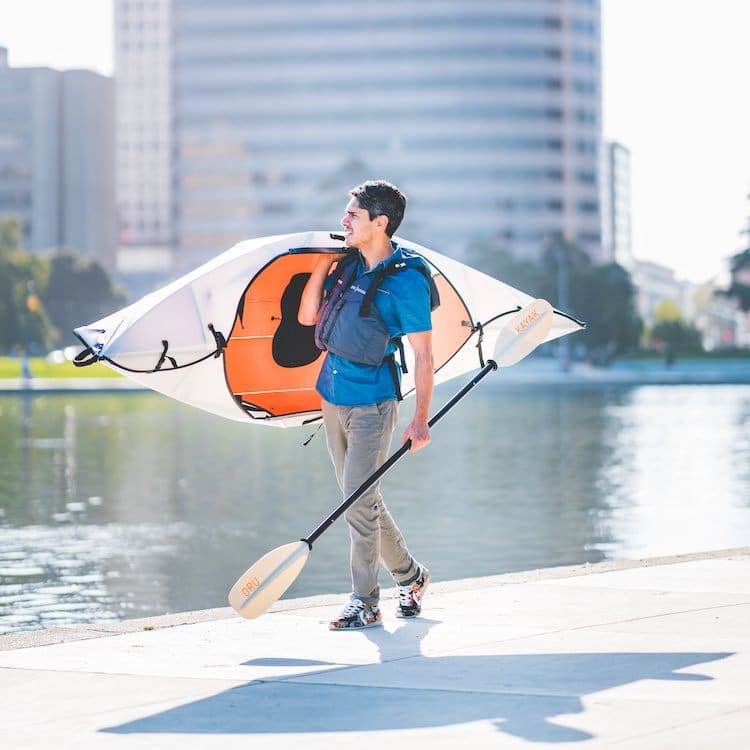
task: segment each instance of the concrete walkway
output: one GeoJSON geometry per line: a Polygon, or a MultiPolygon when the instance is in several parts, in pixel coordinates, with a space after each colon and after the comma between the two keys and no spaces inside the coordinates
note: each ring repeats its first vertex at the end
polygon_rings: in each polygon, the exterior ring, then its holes
{"type": "Polygon", "coordinates": [[[0,676],[3,746],[10,748],[148,749],[297,748],[446,748],[615,747],[619,750],[746,750],[750,745],[750,548],[654,560],[562,568],[432,585],[421,618],[406,622],[395,620],[392,601],[384,601],[384,627],[356,632],[329,632],[325,625],[345,601],[342,596],[285,601],[256,621],[245,621],[224,609],[101,626],[28,633],[0,638],[0,676]]]}

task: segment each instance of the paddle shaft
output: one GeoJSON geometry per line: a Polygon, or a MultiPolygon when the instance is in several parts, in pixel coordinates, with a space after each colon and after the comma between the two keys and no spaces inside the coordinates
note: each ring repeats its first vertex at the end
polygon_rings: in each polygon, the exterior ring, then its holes
{"type": "MultiPolygon", "coordinates": [[[[348,497],[313,531],[303,540],[311,547],[313,543],[354,503],[392,468],[394,464],[408,452],[412,442],[408,440],[403,444],[348,497]]],[[[479,383],[484,377],[498,368],[497,363],[493,360],[489,360],[485,366],[428,421],[428,425],[432,427],[479,383]]]]}

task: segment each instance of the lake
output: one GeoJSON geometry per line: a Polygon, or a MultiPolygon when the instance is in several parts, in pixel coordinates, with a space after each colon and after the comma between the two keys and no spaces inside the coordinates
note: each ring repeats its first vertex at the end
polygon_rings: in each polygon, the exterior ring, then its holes
{"type": "MultiPolygon", "coordinates": [[[[270,549],[306,535],[340,503],[321,430],[306,447],[302,444],[315,428],[282,429],[229,422],[151,393],[0,394],[0,633],[147,616],[226,605],[226,591],[247,566],[270,549]]],[[[434,429],[432,446],[402,460],[384,480],[383,493],[414,554],[431,568],[434,580],[447,580],[558,565],[635,558],[745,546],[750,538],[750,385],[519,384],[494,377],[475,390],[434,429]]],[[[316,542],[307,565],[285,597],[348,591],[348,534],[342,518],[316,542]]],[[[436,408],[458,388],[450,383],[436,390],[436,408]]],[[[408,400],[402,408],[402,426],[414,405],[408,400]]],[[[380,584],[392,585],[384,572],[380,584]]]]}

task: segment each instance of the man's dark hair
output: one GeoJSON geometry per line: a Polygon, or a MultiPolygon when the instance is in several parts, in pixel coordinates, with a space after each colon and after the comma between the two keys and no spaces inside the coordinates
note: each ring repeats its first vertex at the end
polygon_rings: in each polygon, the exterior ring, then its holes
{"type": "Polygon", "coordinates": [[[360,208],[367,210],[371,221],[382,214],[388,218],[386,230],[387,237],[392,237],[402,222],[407,201],[407,197],[395,185],[383,180],[367,181],[349,191],[350,195],[357,200],[360,208]]]}

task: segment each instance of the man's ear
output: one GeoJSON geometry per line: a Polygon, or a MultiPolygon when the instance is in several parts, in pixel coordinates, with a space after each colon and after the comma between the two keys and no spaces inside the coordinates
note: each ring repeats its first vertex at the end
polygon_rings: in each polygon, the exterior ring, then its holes
{"type": "Polygon", "coordinates": [[[388,224],[388,217],[382,214],[376,217],[376,225],[379,230],[386,231],[388,224]]]}

